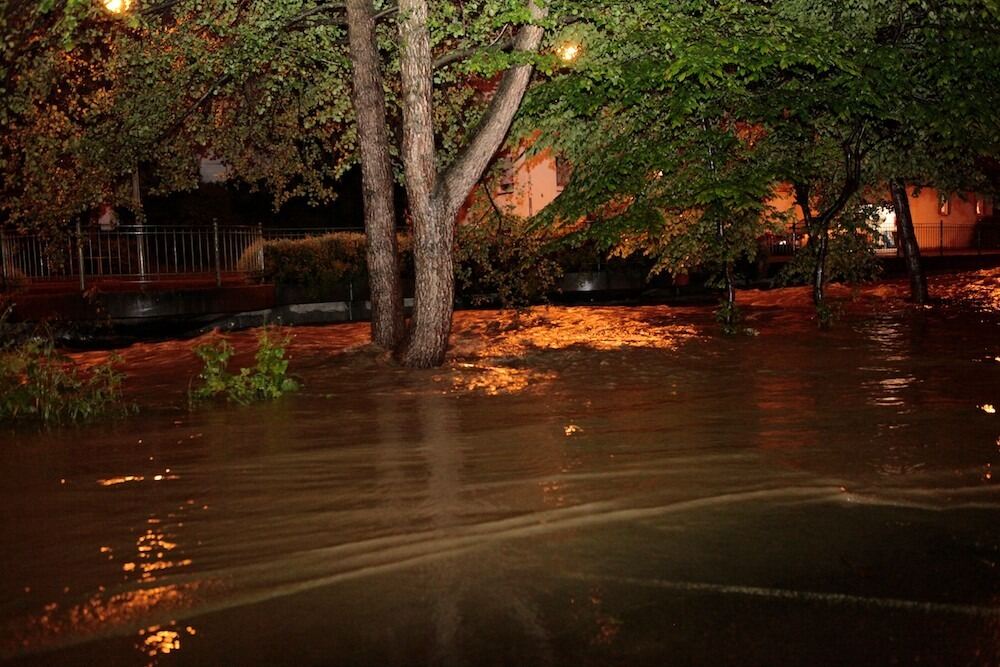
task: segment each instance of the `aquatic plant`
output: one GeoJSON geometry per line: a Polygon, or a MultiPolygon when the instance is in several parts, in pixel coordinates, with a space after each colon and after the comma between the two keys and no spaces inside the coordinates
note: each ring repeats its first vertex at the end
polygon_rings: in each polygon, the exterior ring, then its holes
{"type": "Polygon", "coordinates": [[[744,317],[742,311],[736,303],[731,301],[723,300],[715,312],[715,319],[720,324],[722,331],[725,335],[742,335],[755,336],[759,334],[757,330],[751,327],[744,326],[744,317]]]}
{"type": "Polygon", "coordinates": [[[198,376],[199,384],[188,393],[192,404],[222,397],[240,404],[246,404],[256,401],[276,399],[284,394],[298,389],[298,383],[287,375],[288,363],[286,352],[289,336],[275,335],[272,330],[265,328],[260,331],[257,338],[258,345],[254,366],[241,368],[237,373],[230,373],[228,367],[235,350],[227,341],[220,339],[195,346],[194,351],[204,365],[198,376]]]}
{"type": "MultiPolygon", "coordinates": [[[[122,385],[125,375],[116,368],[122,359],[114,354],[107,361],[85,369],[80,367],[71,359],[57,350],[52,335],[43,333],[22,340],[12,337],[4,337],[0,347],[0,421],[33,420],[49,423],[57,423],[83,421],[102,416],[121,416],[135,411],[135,406],[122,401],[122,385]]],[[[0,330],[7,328],[6,313],[0,317],[0,330]]]]}

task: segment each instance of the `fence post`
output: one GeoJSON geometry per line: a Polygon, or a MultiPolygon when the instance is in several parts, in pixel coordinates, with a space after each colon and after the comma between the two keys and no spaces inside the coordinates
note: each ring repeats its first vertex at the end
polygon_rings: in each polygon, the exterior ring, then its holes
{"type": "Polygon", "coordinates": [[[258,252],[258,269],[262,275],[264,271],[264,240],[263,227],[262,223],[257,223],[257,240],[259,249],[258,252]]]}
{"type": "Polygon", "coordinates": [[[213,218],[213,249],[216,277],[217,288],[222,286],[220,254],[220,246],[218,220],[213,218]]]}
{"type": "Polygon", "coordinates": [[[5,291],[8,286],[8,272],[6,246],[6,240],[4,232],[2,228],[0,228],[0,284],[5,291]]]}
{"type": "Polygon", "coordinates": [[[75,227],[76,235],[77,256],[79,276],[79,285],[81,292],[86,290],[85,276],[83,238],[81,226],[79,219],[77,219],[75,227]]]}
{"type": "Polygon", "coordinates": [[[939,256],[943,256],[944,247],[943,242],[943,220],[939,220],[939,256]]]}

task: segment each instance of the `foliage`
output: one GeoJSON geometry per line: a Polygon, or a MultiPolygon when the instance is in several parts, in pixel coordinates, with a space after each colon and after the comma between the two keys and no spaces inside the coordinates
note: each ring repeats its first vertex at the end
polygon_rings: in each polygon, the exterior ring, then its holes
{"type": "MultiPolygon", "coordinates": [[[[312,0],[249,3],[226,0],[157,0],[134,4],[125,15],[114,15],[90,0],[47,0],[1,11],[0,114],[0,216],[21,227],[54,227],[104,202],[131,208],[129,175],[139,166],[144,191],[159,194],[196,187],[199,157],[223,159],[232,178],[269,191],[277,208],[294,197],[317,203],[335,198],[338,179],[358,162],[356,117],[351,105],[351,66],[343,4],[312,0]]],[[[465,0],[431,3],[430,30],[435,55],[434,122],[443,161],[451,161],[476,126],[491,95],[494,76],[519,59],[503,47],[514,29],[530,20],[523,0],[465,0]]],[[[398,126],[401,118],[397,16],[392,2],[372,0],[378,16],[377,39],[383,62],[390,125],[398,126]]]]}
{"type": "Polygon", "coordinates": [[[758,331],[751,327],[744,326],[744,317],[742,312],[738,305],[732,301],[725,300],[720,303],[719,307],[715,312],[715,317],[725,335],[742,335],[753,336],[758,335],[758,331]]]}
{"type": "MultiPolygon", "coordinates": [[[[874,280],[881,274],[881,265],[875,253],[878,229],[875,206],[847,206],[844,212],[835,219],[836,225],[830,236],[829,256],[826,261],[828,280],[835,282],[860,283],[874,280]]],[[[808,282],[813,271],[816,259],[814,245],[808,244],[796,253],[779,275],[779,281],[783,284],[799,284],[808,282]]]]}
{"type": "Polygon", "coordinates": [[[562,273],[552,235],[546,231],[535,228],[525,219],[492,210],[481,213],[475,207],[468,217],[473,219],[460,225],[457,231],[455,270],[460,292],[469,296],[473,304],[477,305],[496,300],[504,308],[520,308],[543,299],[553,290],[562,273]]]}
{"type": "MultiPolygon", "coordinates": [[[[300,239],[277,239],[250,246],[239,260],[241,266],[256,267],[258,254],[263,250],[264,260],[263,280],[281,285],[290,285],[314,287],[325,289],[352,281],[359,284],[367,279],[366,238],[364,234],[351,232],[333,232],[328,234],[300,239]]],[[[397,238],[401,263],[404,270],[412,266],[412,246],[409,235],[399,234],[397,238]]]]}
{"type": "Polygon", "coordinates": [[[204,366],[198,377],[199,385],[190,391],[189,396],[192,403],[223,397],[230,401],[242,404],[264,400],[272,400],[298,389],[298,383],[287,375],[288,361],[285,354],[290,337],[274,333],[265,327],[257,336],[258,347],[254,367],[243,367],[235,375],[228,370],[229,362],[234,354],[234,348],[225,339],[204,343],[194,348],[194,352],[202,361],[204,366]]]}
{"type": "Polygon", "coordinates": [[[540,224],[569,224],[575,231],[622,256],[641,254],[653,260],[652,273],[682,274],[709,267],[725,285],[734,279],[732,268],[739,260],[751,260],[757,255],[757,239],[775,226],[778,214],[766,205],[777,182],[769,155],[757,149],[761,134],[742,115],[761,78],[796,64],[822,66],[821,48],[810,40],[794,48],[798,34],[768,22],[763,8],[745,3],[724,3],[718,6],[684,2],[659,7],[643,4],[606,22],[592,16],[596,31],[570,76],[553,79],[534,90],[519,130],[533,150],[552,149],[575,165],[572,180],[554,204],[542,214],[540,224]]]}
{"type": "MultiPolygon", "coordinates": [[[[122,402],[122,385],[125,375],[115,368],[122,360],[114,354],[105,362],[86,368],[82,368],[57,350],[51,335],[35,335],[19,342],[12,336],[0,343],[0,421],[31,420],[47,423],[77,422],[105,416],[123,416],[133,411],[134,406],[122,402]]],[[[0,317],[0,330],[5,328],[4,317],[0,317]]]]}
{"type": "MultiPolygon", "coordinates": [[[[926,184],[975,184],[981,157],[996,154],[1000,137],[997,67],[1000,47],[995,39],[998,17],[995,4],[978,0],[894,3],[884,0],[838,0],[821,4],[792,0],[761,3],[685,1],[670,3],[634,3],[629,11],[599,16],[600,7],[583,2],[582,15],[592,10],[580,33],[584,52],[568,74],[544,82],[531,93],[517,135],[535,151],[553,150],[574,164],[573,180],[543,217],[547,224],[583,225],[582,233],[619,245],[619,253],[641,252],[657,259],[655,270],[682,272],[700,264],[725,272],[739,259],[752,257],[754,239],[780,220],[761,206],[781,183],[799,184],[811,214],[811,241],[831,236],[845,258],[865,260],[849,216],[837,217],[856,193],[882,190],[886,178],[903,175],[926,184]]],[[[814,264],[826,266],[825,250],[809,248],[814,264]]],[[[851,275],[855,270],[844,264],[834,271],[851,275]]]]}

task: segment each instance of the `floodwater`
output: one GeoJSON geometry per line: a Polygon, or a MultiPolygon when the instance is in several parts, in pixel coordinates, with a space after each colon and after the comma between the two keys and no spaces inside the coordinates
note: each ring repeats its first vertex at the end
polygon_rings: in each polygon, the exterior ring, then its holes
{"type": "MultiPolygon", "coordinates": [[[[817,332],[797,291],[744,296],[757,337],[720,338],[707,308],[542,308],[518,318],[492,312],[461,313],[449,365],[437,371],[404,372],[363,346],[364,324],[296,330],[291,362],[305,389],[272,404],[188,409],[184,393],[197,368],[188,343],[143,344],[124,350],[130,396],[143,410],[138,416],[109,424],[45,431],[3,431],[0,540],[0,658],[18,665],[265,665],[997,665],[1000,658],[1000,431],[1000,271],[936,280],[945,301],[928,310],[905,307],[896,284],[856,294],[833,331],[817,332]]],[[[252,335],[231,336],[246,358],[252,335]]]]}

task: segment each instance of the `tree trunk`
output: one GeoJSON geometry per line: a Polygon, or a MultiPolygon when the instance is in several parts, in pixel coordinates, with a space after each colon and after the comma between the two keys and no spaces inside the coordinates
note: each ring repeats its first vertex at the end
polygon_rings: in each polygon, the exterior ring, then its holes
{"type": "Polygon", "coordinates": [[[812,285],[812,293],[814,305],[818,307],[822,306],[825,298],[825,287],[827,280],[826,265],[829,248],[829,231],[826,225],[815,225],[811,237],[815,238],[814,255],[814,265],[812,285]]]}
{"type": "Polygon", "coordinates": [[[413,317],[409,335],[401,354],[402,362],[408,366],[425,368],[440,365],[444,360],[451,323],[454,293],[453,251],[454,227],[436,204],[434,194],[437,178],[432,105],[432,65],[426,0],[400,0],[401,73],[403,100],[403,141],[402,152],[409,205],[414,227],[415,292],[413,317]]]}
{"type": "Polygon", "coordinates": [[[725,281],[726,301],[730,315],[727,324],[731,325],[735,323],[732,321],[736,303],[736,292],[734,274],[734,267],[732,261],[727,261],[725,268],[725,281]]]}
{"type": "MultiPolygon", "coordinates": [[[[459,210],[506,136],[531,77],[532,67],[528,65],[513,67],[505,73],[479,126],[465,148],[441,177],[437,175],[432,108],[432,57],[427,19],[427,0],[399,0],[399,24],[401,47],[400,65],[403,97],[403,158],[408,198],[414,225],[414,251],[416,286],[414,309],[409,335],[398,356],[406,366],[426,368],[440,365],[444,361],[451,325],[454,297],[453,251],[456,219],[459,210]]],[[[533,51],[538,48],[543,32],[542,27],[527,25],[519,30],[514,42],[514,51],[533,51]]],[[[545,12],[532,3],[528,5],[534,18],[542,18],[545,12]]]]}
{"type": "Polygon", "coordinates": [[[362,174],[364,216],[367,244],[367,257],[372,307],[371,332],[373,343],[392,350],[401,343],[405,334],[397,243],[395,228],[394,188],[383,86],[376,43],[374,12],[371,0],[347,0],[346,6],[353,73],[352,103],[356,112],[362,174]]]}
{"type": "Polygon", "coordinates": [[[800,209],[805,227],[809,235],[807,249],[811,251],[814,262],[812,284],[812,295],[815,307],[819,308],[823,303],[826,279],[826,263],[828,251],[828,227],[826,215],[814,216],[812,207],[810,193],[811,189],[807,184],[795,183],[794,187],[796,202],[800,209]]]}
{"type": "Polygon", "coordinates": [[[918,304],[925,304],[928,300],[928,291],[926,279],[923,271],[909,203],[909,199],[904,182],[898,179],[891,179],[890,185],[896,216],[897,230],[910,283],[912,301],[918,304]]]}

